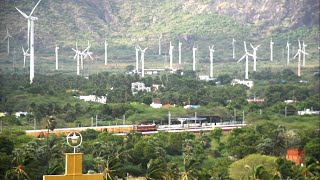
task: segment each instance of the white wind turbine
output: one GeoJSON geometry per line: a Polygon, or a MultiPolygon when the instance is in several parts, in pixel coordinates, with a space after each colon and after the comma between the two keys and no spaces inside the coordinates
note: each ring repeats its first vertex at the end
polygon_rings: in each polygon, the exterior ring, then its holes
{"type": "Polygon", "coordinates": [[[273,61],[273,46],[274,42],[273,42],[271,37],[270,44],[270,61],[273,61]]]}
{"type": "Polygon", "coordinates": [[[214,44],[211,48],[209,45],[210,59],[210,76],[212,79],[213,75],[213,58],[214,48],[213,50],[214,46],[214,44]]]}
{"type": "Polygon", "coordinates": [[[59,47],[56,45],[55,49],[56,63],[56,70],[58,70],[58,51],[59,47]]]}
{"type": "Polygon", "coordinates": [[[235,59],[235,44],[236,40],[234,39],[232,40],[233,54],[233,59],[235,59]]]}
{"type": "Polygon", "coordinates": [[[259,45],[255,47],[250,43],[251,48],[252,46],[253,51],[253,55],[252,56],[254,61],[253,70],[255,73],[256,71],[256,63],[257,57],[256,52],[260,46],[261,45],[259,45]]]}
{"type": "Polygon", "coordinates": [[[304,51],[303,50],[301,47],[300,40],[298,40],[299,44],[299,48],[297,54],[292,58],[295,59],[298,55],[298,75],[300,78],[301,74],[301,54],[306,55],[304,54],[308,55],[309,54],[304,51]]]}
{"type": "Polygon", "coordinates": [[[139,45],[138,48],[139,48],[141,52],[141,56],[142,70],[142,77],[144,77],[144,55],[145,51],[149,48],[147,46],[146,48],[142,50],[139,45]]]}
{"type": "Polygon", "coordinates": [[[170,58],[170,70],[174,69],[173,68],[173,51],[172,53],[174,46],[173,47],[170,40],[169,54],[170,58]]]}
{"type": "Polygon", "coordinates": [[[245,78],[246,80],[249,79],[248,74],[248,56],[254,56],[252,54],[248,53],[246,45],[246,43],[244,40],[245,55],[239,60],[238,60],[237,64],[238,63],[244,59],[245,58],[246,59],[245,66],[246,64],[245,69],[245,78]]]}
{"type": "Polygon", "coordinates": [[[28,19],[28,47],[30,47],[30,84],[32,84],[34,77],[34,21],[38,19],[39,18],[31,16],[38,5],[41,1],[42,0],[39,0],[37,4],[34,7],[31,12],[29,16],[24,13],[21,11],[16,7],[16,8],[24,17],[28,19]],[[30,38],[30,43],[29,41],[30,38]]]}
{"type": "Polygon", "coordinates": [[[194,44],[193,49],[193,71],[196,71],[196,51],[197,49],[194,44]]]}
{"type": "Polygon", "coordinates": [[[287,46],[286,44],[287,52],[287,65],[289,65],[290,61],[290,47],[291,43],[290,45],[289,41],[287,41],[287,46]]]}
{"type": "Polygon", "coordinates": [[[181,46],[182,44],[179,40],[179,64],[181,64],[181,46]]]}
{"type": "Polygon", "coordinates": [[[105,65],[107,65],[107,56],[108,58],[107,54],[108,56],[108,50],[107,52],[108,48],[107,50],[108,46],[108,45],[106,41],[106,39],[104,43],[105,45],[105,65]]]}
{"type": "Polygon", "coordinates": [[[7,39],[7,44],[8,42],[7,47],[7,54],[11,53],[10,52],[10,38],[14,38],[9,34],[8,27],[7,29],[7,33],[4,39],[3,40],[7,39]]]}
{"type": "Polygon", "coordinates": [[[77,75],[80,75],[80,58],[81,52],[82,51],[78,50],[77,42],[76,45],[76,49],[72,48],[73,52],[74,50],[76,54],[75,53],[74,59],[78,58],[77,59],[77,75]]]}
{"type": "Polygon", "coordinates": [[[28,54],[29,49],[28,49],[25,51],[23,47],[22,47],[24,59],[24,63],[23,68],[25,68],[26,62],[26,56],[30,56],[30,54],[28,54]]]}
{"type": "MultiPolygon", "coordinates": [[[[305,67],[306,55],[306,53],[303,53],[303,64],[302,62],[303,66],[304,67],[305,67]]],[[[306,46],[307,46],[304,42],[303,40],[302,51],[305,52],[306,52],[306,46]]]]}
{"type": "Polygon", "coordinates": [[[136,54],[136,73],[139,73],[139,46],[135,46],[136,54]]]}
{"type": "Polygon", "coordinates": [[[159,55],[161,55],[161,40],[163,36],[162,32],[159,36],[158,34],[158,39],[159,37],[158,41],[159,51],[159,55]]]}

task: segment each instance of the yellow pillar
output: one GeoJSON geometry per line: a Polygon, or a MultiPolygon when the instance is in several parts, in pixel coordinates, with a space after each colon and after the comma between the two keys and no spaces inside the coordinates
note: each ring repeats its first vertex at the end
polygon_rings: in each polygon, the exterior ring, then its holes
{"type": "Polygon", "coordinates": [[[103,174],[99,173],[100,174],[82,174],[82,153],[66,153],[65,156],[66,161],[65,170],[65,175],[47,175],[43,176],[43,180],[103,180],[103,174]]]}

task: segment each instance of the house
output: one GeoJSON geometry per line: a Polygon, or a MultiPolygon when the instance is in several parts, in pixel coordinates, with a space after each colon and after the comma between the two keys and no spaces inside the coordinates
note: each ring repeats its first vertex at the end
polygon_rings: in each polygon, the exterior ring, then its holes
{"type": "Polygon", "coordinates": [[[161,100],[158,98],[153,98],[152,101],[153,102],[149,105],[153,108],[161,108],[162,107],[161,100]]]}
{"type": "Polygon", "coordinates": [[[316,111],[308,109],[306,109],[302,111],[298,111],[298,115],[319,115],[320,113],[320,111],[316,111]]]}
{"type": "Polygon", "coordinates": [[[26,116],[27,116],[28,112],[16,112],[15,115],[16,118],[20,118],[26,116]]]}
{"type": "Polygon", "coordinates": [[[250,103],[262,103],[266,100],[262,99],[258,99],[254,98],[255,99],[247,99],[247,102],[250,103]]]}
{"type": "Polygon", "coordinates": [[[300,148],[289,148],[287,151],[286,158],[287,160],[291,160],[292,161],[297,165],[301,165],[303,162],[305,157],[304,154],[304,150],[300,148]]]}
{"type": "Polygon", "coordinates": [[[238,84],[244,85],[250,88],[251,90],[252,86],[253,88],[254,82],[249,80],[245,80],[233,79],[231,83],[232,86],[234,86],[238,84]]]}
{"type": "Polygon", "coordinates": [[[287,104],[294,103],[297,101],[293,100],[285,100],[284,102],[287,104]]]}
{"type": "Polygon", "coordinates": [[[131,83],[131,90],[133,94],[137,93],[138,91],[142,91],[151,92],[151,87],[146,87],[144,83],[140,82],[133,82],[135,83],[131,83]]]}
{"type": "Polygon", "coordinates": [[[199,76],[199,80],[206,81],[212,81],[216,79],[217,78],[211,78],[207,75],[201,75],[203,76],[199,76]]]}
{"type": "Polygon", "coordinates": [[[103,104],[106,104],[107,98],[106,96],[102,96],[100,97],[93,95],[89,95],[87,96],[79,96],[79,99],[82,100],[86,101],[95,102],[103,104]]]}
{"type": "Polygon", "coordinates": [[[185,104],[184,109],[196,109],[200,107],[200,105],[186,105],[185,104]]]}

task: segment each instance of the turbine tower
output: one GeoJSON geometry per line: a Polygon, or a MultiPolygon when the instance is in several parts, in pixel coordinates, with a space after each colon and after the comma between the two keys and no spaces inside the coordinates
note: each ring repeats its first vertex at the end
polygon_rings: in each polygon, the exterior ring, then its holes
{"type": "Polygon", "coordinates": [[[158,34],[158,39],[159,37],[158,41],[159,51],[159,55],[161,55],[161,40],[163,36],[162,32],[159,36],[158,34]]]}
{"type": "Polygon", "coordinates": [[[235,59],[235,44],[236,40],[234,39],[232,40],[233,54],[233,59],[235,59]]]}
{"type": "Polygon", "coordinates": [[[196,51],[197,49],[194,44],[193,49],[193,71],[196,71],[196,51]]]}
{"type": "Polygon", "coordinates": [[[301,54],[306,55],[310,55],[304,51],[303,50],[301,47],[300,40],[298,40],[299,44],[299,48],[297,54],[292,58],[295,59],[298,55],[298,75],[300,78],[301,74],[301,54]]]}
{"type": "Polygon", "coordinates": [[[108,50],[107,52],[108,45],[106,41],[106,39],[104,43],[105,45],[105,65],[107,65],[107,62],[108,58],[107,60],[108,50]]]}
{"type": "Polygon", "coordinates": [[[142,77],[144,77],[144,55],[145,51],[149,48],[147,47],[144,49],[143,50],[138,46],[141,52],[141,56],[142,70],[142,77]]]}
{"type": "Polygon", "coordinates": [[[261,45],[259,45],[255,47],[250,43],[251,48],[252,46],[253,51],[253,55],[252,56],[254,61],[253,70],[255,73],[256,71],[256,63],[257,57],[256,52],[260,46],[261,45]]]}
{"type": "Polygon", "coordinates": [[[139,46],[135,46],[136,54],[136,73],[139,73],[139,67],[138,69],[139,65],[139,48],[140,50],[139,46]]]}
{"type": "Polygon", "coordinates": [[[211,48],[209,45],[210,59],[210,76],[212,79],[213,75],[213,58],[214,48],[213,50],[214,46],[213,44],[211,48]]]}
{"type": "Polygon", "coordinates": [[[287,46],[286,44],[287,52],[287,65],[289,65],[290,61],[290,47],[291,43],[290,45],[289,41],[287,41],[287,46]]]}
{"type": "Polygon", "coordinates": [[[170,40],[169,54],[170,58],[170,70],[174,69],[173,68],[173,53],[172,53],[174,46],[173,47],[170,40]]]}
{"type": "Polygon", "coordinates": [[[181,46],[182,44],[179,40],[179,64],[181,64],[181,46]]]}
{"type": "Polygon", "coordinates": [[[7,33],[4,39],[3,40],[7,39],[7,54],[11,53],[10,52],[10,38],[14,38],[9,34],[8,27],[7,29],[7,33]]]}
{"type": "Polygon", "coordinates": [[[24,17],[28,19],[28,47],[30,47],[30,84],[34,83],[33,82],[34,76],[34,21],[38,19],[39,18],[31,16],[38,5],[41,1],[42,0],[39,0],[37,4],[34,7],[31,12],[29,16],[24,13],[21,11],[16,7],[16,8],[24,17]],[[29,41],[30,38],[30,43],[29,41]]]}
{"type": "Polygon", "coordinates": [[[55,49],[56,61],[56,70],[58,70],[58,51],[59,47],[56,45],[55,49]]]}
{"type": "Polygon", "coordinates": [[[244,41],[245,54],[240,60],[239,59],[237,63],[241,62],[245,57],[246,60],[245,65],[246,63],[245,70],[245,79],[248,80],[249,79],[248,74],[248,56],[253,56],[253,55],[248,53],[246,45],[246,42],[244,41]]]}
{"type": "Polygon", "coordinates": [[[26,56],[30,56],[30,54],[28,54],[29,49],[28,49],[25,51],[23,47],[22,47],[24,59],[24,63],[23,68],[25,68],[26,62],[26,56]]]}
{"type": "Polygon", "coordinates": [[[271,37],[270,44],[270,61],[273,61],[273,46],[274,42],[273,42],[271,37]]]}
{"type": "MultiPolygon", "coordinates": [[[[306,53],[303,53],[303,67],[305,67],[306,55],[306,53]]],[[[307,45],[303,42],[305,41],[303,41],[302,50],[303,52],[307,52],[305,50],[307,45]]]]}

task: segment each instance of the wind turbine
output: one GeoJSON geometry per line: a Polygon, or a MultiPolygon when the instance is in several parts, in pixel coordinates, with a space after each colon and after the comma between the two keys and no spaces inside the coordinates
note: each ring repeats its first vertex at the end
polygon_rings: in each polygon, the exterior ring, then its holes
{"type": "Polygon", "coordinates": [[[139,65],[139,46],[135,46],[136,54],[136,73],[139,73],[139,67],[138,69],[139,65]]]}
{"type": "Polygon", "coordinates": [[[289,41],[287,41],[287,46],[286,44],[287,52],[287,65],[289,65],[290,61],[290,47],[291,43],[290,45],[289,41]]]}
{"type": "Polygon", "coordinates": [[[253,70],[255,73],[256,71],[256,58],[257,60],[256,52],[260,46],[261,45],[259,45],[255,47],[250,43],[251,48],[252,46],[253,51],[253,55],[252,56],[254,61],[253,70]]]}
{"type": "Polygon", "coordinates": [[[193,71],[196,71],[196,65],[195,67],[196,61],[196,51],[197,49],[194,44],[193,49],[193,71]]]}
{"type": "Polygon", "coordinates": [[[23,47],[22,47],[24,58],[24,63],[23,68],[25,68],[26,62],[26,56],[30,56],[30,54],[28,54],[29,49],[28,49],[25,51],[23,47]]]}
{"type": "Polygon", "coordinates": [[[107,65],[107,60],[108,50],[107,52],[108,45],[106,41],[106,39],[104,45],[105,43],[105,65],[107,65]]]}
{"type": "Polygon", "coordinates": [[[273,42],[271,37],[270,44],[270,61],[273,61],[273,46],[274,42],[273,42]]]}
{"type": "Polygon", "coordinates": [[[77,75],[80,75],[80,58],[79,60],[81,53],[82,52],[78,50],[78,47],[76,42],[76,49],[72,48],[73,52],[74,50],[76,54],[75,53],[74,59],[78,58],[77,59],[77,75]]]}
{"type": "Polygon", "coordinates": [[[145,51],[149,48],[147,46],[146,48],[142,50],[139,45],[138,48],[139,48],[141,52],[141,56],[142,68],[142,77],[144,77],[144,55],[145,51]]]}
{"type": "Polygon", "coordinates": [[[8,27],[7,29],[7,33],[4,39],[3,38],[3,42],[6,38],[8,42],[6,43],[8,43],[7,46],[7,54],[11,53],[10,52],[10,38],[14,38],[9,34],[8,27]]]}
{"type": "Polygon", "coordinates": [[[39,18],[31,16],[38,5],[41,1],[42,0],[39,0],[37,4],[34,7],[31,12],[29,16],[24,13],[21,11],[16,7],[16,8],[24,17],[28,19],[28,47],[30,47],[30,84],[32,84],[34,77],[34,21],[38,19],[39,18]],[[30,43],[29,41],[30,38],[30,43]]]}
{"type": "Polygon", "coordinates": [[[55,49],[56,61],[56,70],[58,70],[58,51],[59,47],[56,45],[55,49]]]}
{"type": "MultiPolygon", "coordinates": [[[[303,67],[305,67],[306,55],[306,53],[303,53],[303,67]]],[[[303,40],[302,51],[305,52],[306,46],[307,46],[304,42],[303,40]]]]}
{"type": "Polygon", "coordinates": [[[239,59],[237,63],[241,62],[244,58],[246,59],[245,74],[245,78],[246,80],[249,79],[248,74],[248,56],[254,56],[252,54],[248,53],[246,45],[246,42],[244,41],[245,54],[240,60],[239,59]]]}
{"type": "Polygon", "coordinates": [[[301,54],[306,55],[304,54],[309,55],[309,54],[304,51],[301,47],[300,39],[299,41],[298,39],[299,44],[299,48],[297,54],[292,58],[295,59],[298,55],[298,75],[300,78],[301,74],[301,54]]]}
{"type": "Polygon", "coordinates": [[[235,59],[235,44],[236,40],[234,39],[232,40],[233,54],[233,59],[235,59]]]}
{"type": "Polygon", "coordinates": [[[213,75],[213,58],[214,48],[213,50],[214,46],[214,44],[211,48],[209,45],[210,59],[210,76],[212,79],[213,75]]]}
{"type": "Polygon", "coordinates": [[[158,38],[159,51],[159,55],[161,55],[161,40],[163,36],[162,32],[160,35],[158,35],[159,40],[158,38]]]}
{"type": "Polygon", "coordinates": [[[170,58],[170,70],[174,69],[173,68],[173,64],[172,66],[173,62],[173,53],[172,53],[174,46],[173,47],[170,40],[169,54],[170,58]]]}
{"type": "Polygon", "coordinates": [[[179,64],[181,64],[181,46],[182,44],[179,40],[179,64]]]}

